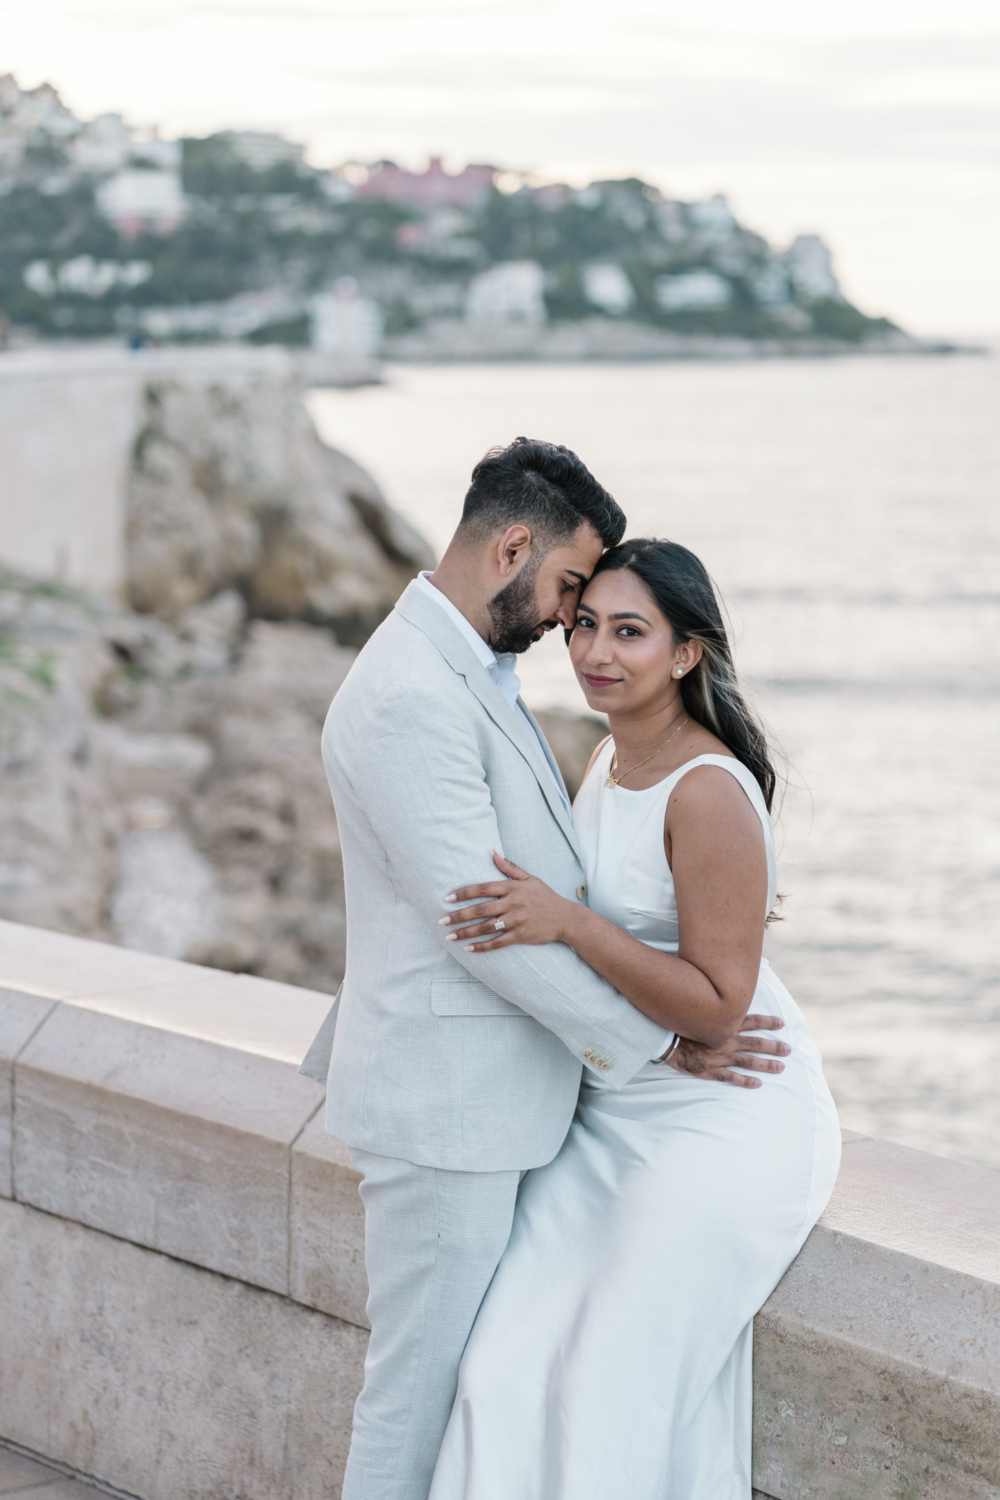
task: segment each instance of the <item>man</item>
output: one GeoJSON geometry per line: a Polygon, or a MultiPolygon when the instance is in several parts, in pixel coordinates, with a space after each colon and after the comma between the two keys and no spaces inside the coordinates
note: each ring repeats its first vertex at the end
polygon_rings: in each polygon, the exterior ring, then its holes
{"type": "MultiPolygon", "coordinates": [[[[583,1065],[621,1084],[674,1041],[564,946],[512,947],[478,955],[445,940],[446,897],[459,885],[496,879],[496,849],[566,896],[586,901],[584,874],[562,778],[538,727],[518,697],[515,657],[550,628],[573,626],[579,595],[604,548],[620,541],[626,524],[622,511],[572,452],[556,445],[519,438],[476,465],[457,532],[435,572],[416,579],[366,645],[331,707],[323,737],[324,761],[337,808],[345,870],[349,953],[343,989],[302,1070],[323,1078],[329,1042],[327,1129],[347,1142],[363,1179],[371,1339],[343,1491],[344,1500],[426,1500],[469,1331],[507,1241],[520,1177],[556,1156],[574,1114],[583,1065]]],[[[767,1068],[756,1054],[786,1052],[782,1043],[737,1037],[719,1053],[682,1041],[674,1058],[691,1071],[731,1080],[726,1065],[767,1068]]]]}

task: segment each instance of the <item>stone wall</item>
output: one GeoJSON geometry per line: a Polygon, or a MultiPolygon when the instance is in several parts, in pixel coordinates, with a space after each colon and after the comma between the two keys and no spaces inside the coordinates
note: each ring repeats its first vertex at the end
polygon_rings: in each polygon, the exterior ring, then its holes
{"type": "MultiPolygon", "coordinates": [[[[146,1500],[323,1500],[338,1494],[365,1345],[363,1216],[347,1149],[322,1130],[322,1091],[295,1068],[330,1001],[326,995],[0,922],[0,1257],[5,1295],[4,1337],[0,1342],[0,1438],[146,1500]]],[[[981,1500],[1000,1494],[1000,1176],[873,1140],[850,1136],[832,1205],[756,1321],[755,1476],[761,1495],[786,1500],[981,1500]]]]}

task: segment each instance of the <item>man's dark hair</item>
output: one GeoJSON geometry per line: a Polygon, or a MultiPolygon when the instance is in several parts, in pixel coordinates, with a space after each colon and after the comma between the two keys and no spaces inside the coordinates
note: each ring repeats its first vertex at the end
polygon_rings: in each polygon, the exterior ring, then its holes
{"type": "Polygon", "coordinates": [[[520,436],[507,446],[490,449],[473,469],[472,482],[464,500],[461,529],[480,537],[493,536],[518,523],[527,526],[543,552],[573,536],[583,522],[589,523],[606,548],[617,545],[624,534],[627,519],[613,497],[601,486],[575,453],[563,446],[520,436]]]}

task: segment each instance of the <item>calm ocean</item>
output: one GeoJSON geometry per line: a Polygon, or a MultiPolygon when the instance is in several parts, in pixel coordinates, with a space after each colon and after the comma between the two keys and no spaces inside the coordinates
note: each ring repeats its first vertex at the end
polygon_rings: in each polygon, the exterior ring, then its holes
{"type": "MultiPolygon", "coordinates": [[[[991,356],[709,364],[417,366],[394,369],[385,387],[314,393],[309,401],[324,437],[368,466],[394,502],[440,550],[454,527],[471,466],[487,447],[523,433],[569,444],[626,508],[630,533],[669,536],[697,550],[719,583],[732,617],[741,670],[788,762],[789,780],[777,826],[785,921],[767,938],[770,961],[804,1009],[823,1054],[845,1126],[1000,1169],[1000,361],[991,356]]],[[[520,660],[526,701],[583,709],[561,640],[553,635],[520,660]]]]}

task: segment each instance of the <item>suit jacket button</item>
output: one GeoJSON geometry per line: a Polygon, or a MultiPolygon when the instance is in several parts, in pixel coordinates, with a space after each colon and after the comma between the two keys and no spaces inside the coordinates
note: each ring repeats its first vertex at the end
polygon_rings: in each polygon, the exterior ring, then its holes
{"type": "Polygon", "coordinates": [[[578,900],[582,901],[586,898],[587,890],[585,884],[580,884],[576,890],[576,896],[578,900]]]}

